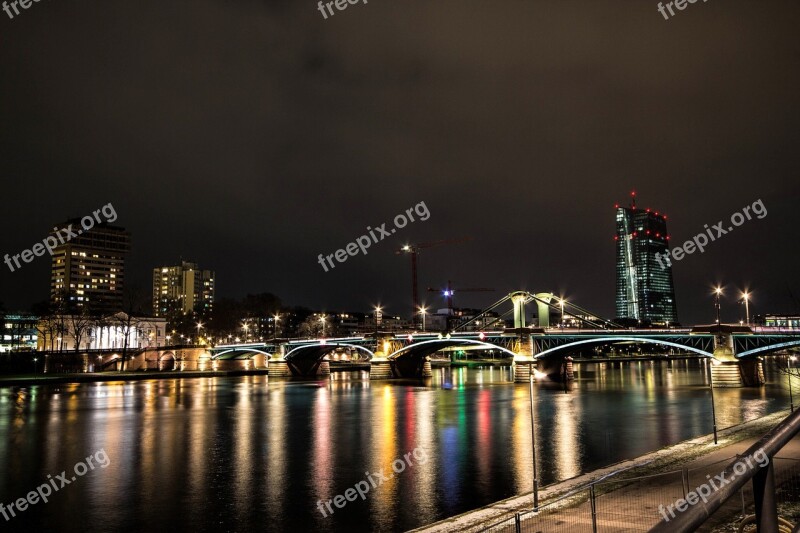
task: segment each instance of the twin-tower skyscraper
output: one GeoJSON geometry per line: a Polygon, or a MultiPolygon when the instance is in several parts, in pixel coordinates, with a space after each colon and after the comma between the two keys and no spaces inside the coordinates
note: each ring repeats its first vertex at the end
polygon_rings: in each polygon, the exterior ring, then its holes
{"type": "Polygon", "coordinates": [[[658,264],[657,253],[662,258],[669,249],[669,237],[665,215],[649,208],[643,209],[636,206],[636,197],[633,191],[629,207],[616,205],[616,308],[616,321],[623,324],[633,326],[660,325],[667,326],[678,323],[678,318],[671,265],[658,264]]]}

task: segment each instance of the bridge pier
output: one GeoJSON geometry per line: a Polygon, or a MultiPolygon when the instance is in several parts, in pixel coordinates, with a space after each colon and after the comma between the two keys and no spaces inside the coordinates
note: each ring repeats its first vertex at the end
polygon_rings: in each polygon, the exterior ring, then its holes
{"type": "Polygon", "coordinates": [[[398,359],[390,361],[390,365],[392,376],[398,378],[423,378],[432,376],[431,364],[428,357],[418,359],[398,359]]]}
{"type": "Polygon", "coordinates": [[[383,359],[374,359],[370,361],[370,367],[369,378],[370,380],[389,379],[393,377],[393,375],[390,361],[383,359]]]}
{"type": "Polygon", "coordinates": [[[762,361],[760,357],[750,357],[739,360],[735,355],[735,348],[732,333],[718,331],[714,343],[714,359],[711,366],[711,374],[713,387],[717,388],[738,387],[751,387],[764,385],[765,381],[762,361]]]}
{"type": "MultiPolygon", "coordinates": [[[[323,360],[319,361],[315,360],[307,360],[303,359],[299,360],[295,359],[290,361],[285,361],[292,376],[297,377],[324,377],[330,375],[330,365],[328,360],[323,360]]],[[[272,375],[269,371],[267,375],[272,375]]]]}
{"type": "Polygon", "coordinates": [[[286,361],[282,359],[277,359],[273,360],[269,360],[267,368],[269,377],[291,377],[292,374],[286,361]]]}
{"type": "Polygon", "coordinates": [[[528,382],[530,378],[531,372],[535,372],[536,360],[515,360],[512,364],[513,373],[515,382],[519,383],[528,382]]]}

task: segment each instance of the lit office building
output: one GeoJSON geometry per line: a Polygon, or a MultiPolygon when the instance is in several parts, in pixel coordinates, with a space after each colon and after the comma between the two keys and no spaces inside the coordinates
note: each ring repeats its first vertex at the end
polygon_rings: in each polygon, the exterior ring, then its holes
{"type": "MultiPolygon", "coordinates": [[[[53,250],[51,265],[51,302],[56,306],[64,306],[71,309],[87,308],[94,313],[112,313],[122,309],[125,274],[125,260],[130,248],[130,234],[122,228],[103,223],[99,223],[89,230],[83,230],[53,250]]],[[[73,219],[56,226],[60,228],[73,227],[80,228],[80,219],[73,219]]],[[[50,234],[55,237],[57,232],[50,234]]]]}
{"type": "Polygon", "coordinates": [[[678,319],[671,265],[664,257],[668,250],[669,238],[667,231],[666,215],[647,209],[636,208],[635,193],[632,193],[631,205],[627,208],[616,205],[616,315],[619,322],[631,325],[667,325],[676,323],[678,319]]]}
{"type": "Polygon", "coordinates": [[[160,317],[168,316],[178,313],[188,313],[195,312],[202,314],[212,311],[215,292],[215,273],[210,270],[201,270],[196,263],[181,261],[181,265],[160,267],[153,270],[153,311],[155,316],[160,317]]]}

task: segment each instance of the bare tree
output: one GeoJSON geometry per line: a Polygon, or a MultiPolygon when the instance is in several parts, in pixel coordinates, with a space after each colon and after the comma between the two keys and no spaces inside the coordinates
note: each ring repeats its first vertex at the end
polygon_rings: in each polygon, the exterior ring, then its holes
{"type": "Polygon", "coordinates": [[[75,314],[70,314],[68,319],[71,333],[75,341],[75,346],[74,348],[77,353],[80,349],[80,345],[82,340],[92,329],[96,322],[96,317],[93,317],[85,307],[75,314]]]}
{"type": "Polygon", "coordinates": [[[121,331],[123,338],[123,345],[122,349],[120,370],[124,372],[130,343],[130,336],[132,332],[137,329],[141,323],[146,322],[146,319],[140,318],[145,314],[147,307],[147,295],[140,287],[134,286],[130,286],[126,291],[124,298],[122,313],[115,314],[114,321],[121,331]]]}

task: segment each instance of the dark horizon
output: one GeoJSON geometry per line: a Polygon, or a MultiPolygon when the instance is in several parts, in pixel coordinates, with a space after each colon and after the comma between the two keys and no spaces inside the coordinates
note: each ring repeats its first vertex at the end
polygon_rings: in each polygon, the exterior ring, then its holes
{"type": "MultiPolygon", "coordinates": [[[[712,285],[725,284],[722,319],[733,323],[744,317],[737,290],[752,290],[751,314],[800,312],[800,286],[794,273],[800,254],[791,236],[799,193],[795,124],[799,115],[796,28],[800,22],[800,6],[787,0],[757,5],[742,1],[697,4],[666,21],[651,2],[540,3],[536,4],[391,3],[368,2],[324,20],[312,3],[180,1],[157,5],[66,1],[37,4],[14,19],[2,21],[0,112],[5,226],[0,253],[16,254],[42,240],[56,223],[112,203],[132,242],[126,281],[148,289],[152,267],[185,258],[217,272],[217,298],[271,291],[288,304],[323,310],[368,310],[379,302],[389,314],[407,316],[411,311],[410,260],[393,252],[403,244],[469,236],[473,240],[420,253],[419,290],[428,307],[445,307],[443,299],[424,290],[446,285],[496,288],[495,293],[455,294],[457,307],[484,307],[512,290],[551,291],[609,318],[614,316],[614,203],[624,203],[635,188],[639,205],[668,213],[672,247],[682,243],[761,198],[768,211],[673,266],[679,319],[684,324],[713,322],[712,285]],[[423,200],[431,211],[429,220],[414,222],[326,273],[317,262],[318,254],[329,254],[423,200]]],[[[49,259],[46,255],[12,273],[3,265],[0,298],[8,311],[21,310],[49,295],[49,259]]]]}

